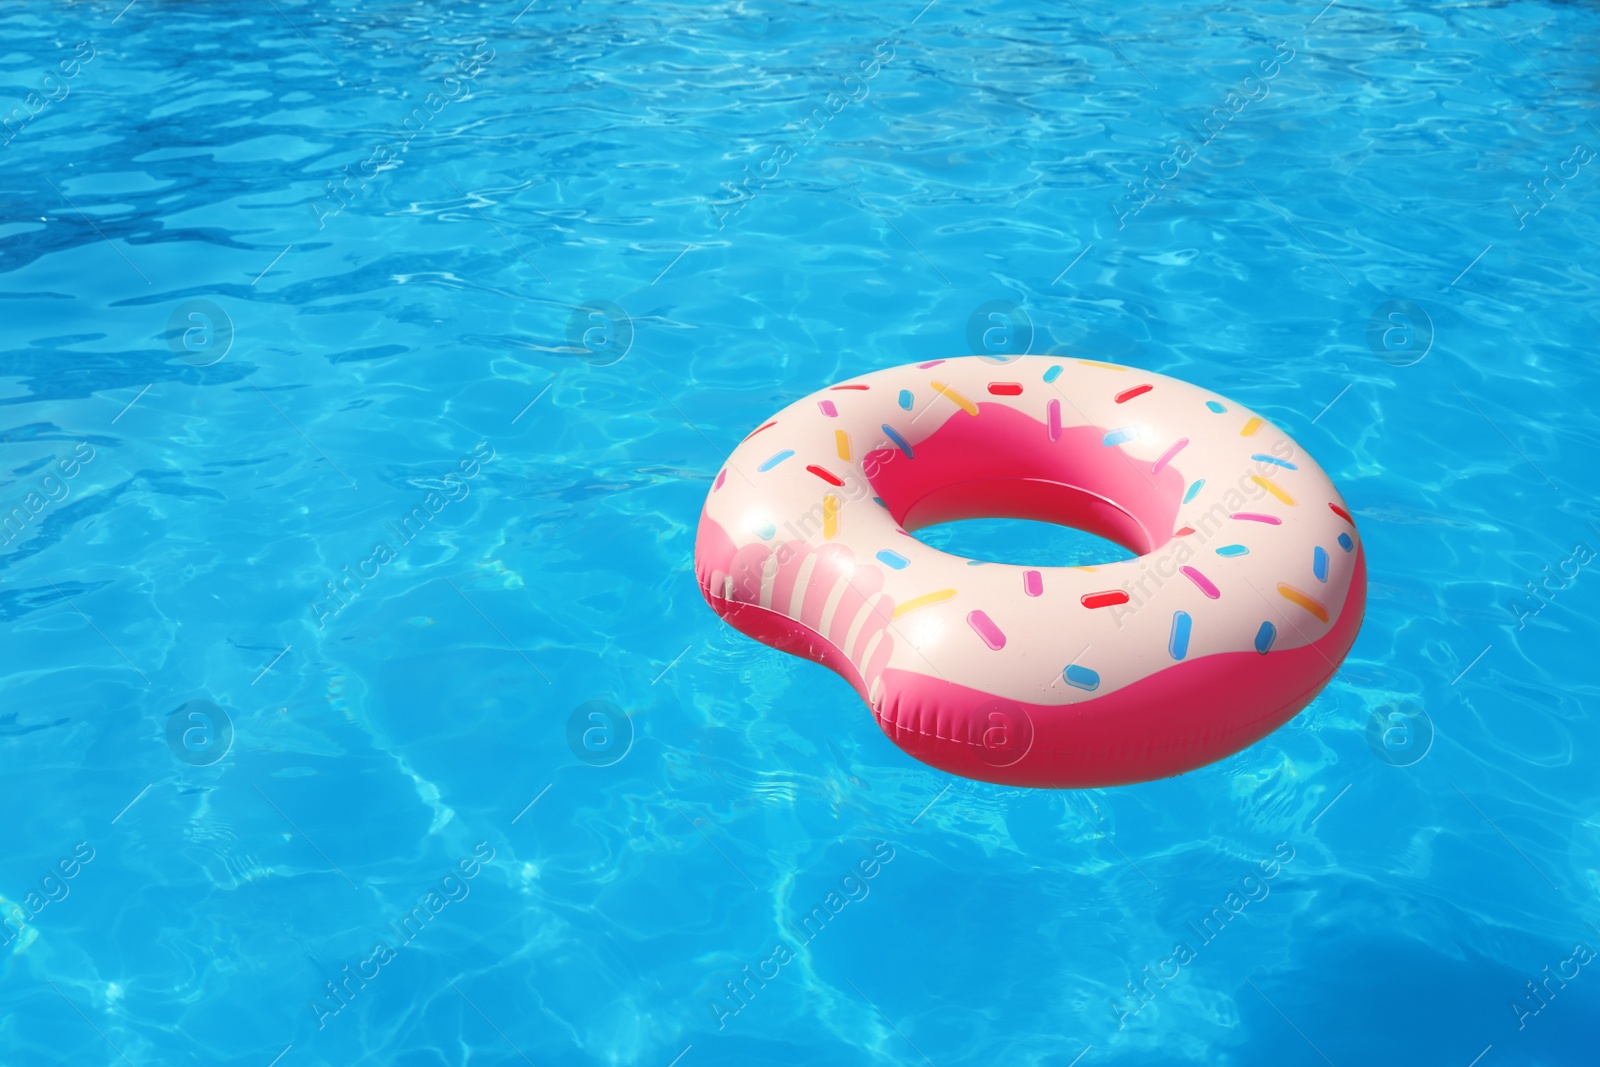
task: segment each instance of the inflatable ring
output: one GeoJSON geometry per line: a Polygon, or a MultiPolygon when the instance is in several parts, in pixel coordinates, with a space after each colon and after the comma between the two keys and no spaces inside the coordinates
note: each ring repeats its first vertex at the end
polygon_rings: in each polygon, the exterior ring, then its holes
{"type": "Polygon", "coordinates": [[[942,359],[867,374],[796,401],[744,438],[714,479],[699,521],[694,567],[703,596],[722,619],[764,644],[820,662],[846,679],[869,705],[884,733],[911,756],[954,774],[1013,786],[1081,787],[1123,784],[1180,774],[1235,753],[1286,723],[1326,685],[1354,642],[1365,608],[1363,546],[1339,492],[1306,452],[1265,418],[1195,385],[1138,369],[1078,359],[1026,356],[942,359]],[[909,535],[921,526],[977,516],[1034,519],[1080,528],[1126,546],[1138,558],[1094,566],[1029,567],[962,558],[936,550],[909,535]]]}

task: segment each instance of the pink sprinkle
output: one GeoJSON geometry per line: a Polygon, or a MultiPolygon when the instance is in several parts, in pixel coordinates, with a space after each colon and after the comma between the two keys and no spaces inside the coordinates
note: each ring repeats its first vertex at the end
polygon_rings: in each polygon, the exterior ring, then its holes
{"type": "Polygon", "coordinates": [[[1152,474],[1158,473],[1169,463],[1171,459],[1189,443],[1189,438],[1181,438],[1161,455],[1152,467],[1152,474]]]}
{"type": "Polygon", "coordinates": [[[925,362],[917,365],[919,369],[928,369],[939,365],[946,361],[945,359],[933,360],[935,361],[925,362]]]}
{"type": "Polygon", "coordinates": [[[1239,520],[1254,521],[1274,525],[1281,525],[1281,519],[1277,517],[1273,516],[1256,513],[1236,513],[1230,516],[1232,519],[1239,520]]]}
{"type": "Polygon", "coordinates": [[[714,483],[713,492],[718,491],[726,479],[726,469],[724,468],[718,475],[714,483]]]}
{"type": "Polygon", "coordinates": [[[1048,432],[1049,440],[1053,442],[1058,441],[1061,435],[1061,409],[1059,400],[1051,399],[1047,406],[1048,432]]]}
{"type": "Polygon", "coordinates": [[[1037,570],[1027,570],[1024,575],[1024,589],[1027,596],[1034,597],[1041,596],[1043,591],[1042,574],[1037,570]]]}
{"type": "Polygon", "coordinates": [[[967,621],[972,628],[991,650],[999,650],[1003,648],[1006,642],[1005,636],[986,614],[980,610],[973,610],[967,617],[967,621]]]}
{"type": "Polygon", "coordinates": [[[831,418],[837,417],[837,410],[834,404],[831,400],[824,399],[818,402],[819,408],[824,415],[831,418]]]}
{"type": "Polygon", "coordinates": [[[1188,566],[1180,567],[1180,572],[1192,581],[1202,592],[1206,596],[1211,599],[1219,599],[1220,591],[1213,583],[1197,570],[1188,566]]]}

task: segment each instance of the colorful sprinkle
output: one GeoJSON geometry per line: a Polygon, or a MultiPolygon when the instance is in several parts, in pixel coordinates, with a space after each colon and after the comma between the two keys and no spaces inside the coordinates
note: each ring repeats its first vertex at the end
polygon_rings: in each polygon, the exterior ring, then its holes
{"type": "Polygon", "coordinates": [[[837,536],[839,528],[839,514],[841,502],[835,494],[825,494],[823,504],[823,531],[825,539],[832,540],[837,536]]]}
{"type": "Polygon", "coordinates": [[[769,522],[757,527],[755,531],[760,538],[764,540],[769,540],[776,534],[776,526],[769,522]]]}
{"type": "Polygon", "coordinates": [[[976,417],[979,413],[978,408],[966,397],[951,387],[934,379],[930,384],[935,391],[950,400],[969,415],[976,417]]]}
{"type": "Polygon", "coordinates": [[[1112,590],[1082,595],[1080,599],[1082,605],[1086,608],[1092,609],[1124,604],[1129,601],[1129,594],[1122,590],[1112,590]]]}
{"type": "Polygon", "coordinates": [[[1060,439],[1062,427],[1061,420],[1061,406],[1059,400],[1051,399],[1047,405],[1047,429],[1049,440],[1054,443],[1060,439]]]}
{"type": "Polygon", "coordinates": [[[1274,457],[1263,454],[1253,454],[1251,458],[1256,461],[1270,463],[1285,469],[1292,470],[1298,470],[1297,465],[1274,457]]]}
{"type": "Polygon", "coordinates": [[[1097,361],[1082,359],[1076,361],[1084,365],[1092,366],[1119,371],[1127,371],[1129,368],[1123,366],[1097,361]]]}
{"type": "Polygon", "coordinates": [[[775,454],[758,467],[758,472],[765,472],[770,470],[779,464],[795,455],[794,450],[784,450],[775,454]]]}
{"type": "Polygon", "coordinates": [[[766,429],[771,427],[777,423],[775,419],[764,424],[753,431],[743,440],[747,441],[766,429]]]}
{"type": "Polygon", "coordinates": [[[1188,613],[1180,610],[1174,613],[1169,641],[1169,655],[1175,660],[1183,660],[1187,654],[1192,628],[1192,619],[1188,613]]]}
{"type": "Polygon", "coordinates": [[[1269,652],[1275,640],[1276,634],[1276,629],[1273,623],[1269,621],[1264,621],[1259,629],[1254,642],[1256,651],[1264,656],[1269,652]]]}
{"type": "Polygon", "coordinates": [[[1174,532],[1175,537],[1189,536],[1195,533],[1194,527],[1184,526],[1174,532]]]}
{"type": "Polygon", "coordinates": [[[922,608],[954,598],[957,594],[956,589],[944,589],[913,598],[897,605],[892,613],[892,618],[897,618],[922,608]]]}
{"type": "Polygon", "coordinates": [[[1220,547],[1215,550],[1217,555],[1229,558],[1245,555],[1249,553],[1248,547],[1238,544],[1234,544],[1220,547]]]}
{"type": "Polygon", "coordinates": [[[903,389],[899,392],[898,399],[899,406],[903,409],[909,411],[913,405],[913,395],[910,390],[903,389]]]}
{"type": "Polygon", "coordinates": [[[887,424],[883,424],[882,428],[885,433],[896,446],[909,458],[914,458],[912,447],[891,427],[887,424]]]}
{"type": "Polygon", "coordinates": [[[1046,370],[1043,376],[1044,383],[1052,383],[1058,379],[1064,369],[1061,365],[1055,365],[1046,370]]]}
{"type": "Polygon", "coordinates": [[[1063,679],[1070,685],[1083,690],[1092,691],[1098,688],[1100,683],[1100,677],[1098,673],[1088,668],[1073,664],[1063,668],[1063,679]]]}
{"type": "Polygon", "coordinates": [[[917,365],[919,369],[929,369],[939,365],[947,361],[943,359],[940,359],[922,363],[917,365]]]}
{"type": "Polygon", "coordinates": [[[1353,520],[1347,511],[1336,504],[1329,502],[1330,509],[1337,515],[1352,526],[1354,526],[1353,520]]]}
{"type": "Polygon", "coordinates": [[[1207,400],[1206,407],[1214,413],[1225,413],[1228,409],[1221,403],[1214,400],[1207,400]]]}
{"type": "Polygon", "coordinates": [[[825,399],[818,402],[818,407],[825,416],[830,418],[837,417],[838,413],[835,404],[830,400],[825,399]]]}
{"type": "Polygon", "coordinates": [[[1154,385],[1148,384],[1143,384],[1126,390],[1117,394],[1114,398],[1115,402],[1120,404],[1151,391],[1154,385]]]}
{"type": "Polygon", "coordinates": [[[1109,431],[1103,438],[1102,444],[1107,447],[1119,445],[1127,441],[1140,437],[1140,430],[1136,427],[1126,427],[1120,429],[1109,431]]]}
{"type": "Polygon", "coordinates": [[[726,479],[727,470],[724,467],[719,473],[714,482],[713,491],[714,492],[720,489],[726,479]]]}
{"type": "Polygon", "coordinates": [[[847,462],[851,460],[851,455],[850,438],[848,432],[841,430],[835,430],[836,450],[840,459],[847,462]]]}
{"type": "Polygon", "coordinates": [[[1329,617],[1325,607],[1315,599],[1291,586],[1281,582],[1277,584],[1277,589],[1284,598],[1308,611],[1320,621],[1324,623],[1329,622],[1329,617]]]}
{"type": "Polygon", "coordinates": [[[1353,551],[1354,543],[1347,533],[1342,532],[1338,538],[1338,542],[1343,550],[1347,552],[1353,551]]]}
{"type": "Polygon", "coordinates": [[[1326,583],[1328,579],[1328,567],[1329,561],[1327,552],[1320,546],[1315,546],[1313,554],[1313,572],[1319,582],[1326,583]]]}
{"type": "Polygon", "coordinates": [[[1000,650],[1006,645],[1006,639],[1003,633],[982,610],[974,610],[967,615],[967,622],[991,650],[1000,650]]]}
{"type": "Polygon", "coordinates": [[[843,486],[843,481],[833,474],[820,466],[814,465],[807,465],[806,470],[832,485],[837,486],[843,486]]]}
{"type": "Polygon", "coordinates": [[[1189,442],[1189,438],[1180,438],[1156,460],[1151,470],[1151,474],[1158,474],[1189,442]]]}
{"type": "Polygon", "coordinates": [[[909,564],[909,560],[902,555],[891,550],[882,550],[877,553],[875,558],[886,565],[897,570],[905,569],[909,564]]]}
{"type": "Polygon", "coordinates": [[[1287,506],[1295,506],[1295,501],[1283,489],[1270,480],[1259,475],[1252,474],[1250,477],[1253,482],[1266,490],[1287,506]]]}
{"type": "Polygon", "coordinates": [[[876,496],[872,497],[873,502],[887,510],[887,504],[883,501],[881,497],[876,496]]]}
{"type": "Polygon", "coordinates": [[[972,566],[984,566],[986,561],[978,560],[967,560],[965,565],[972,566]]]}
{"type": "Polygon", "coordinates": [[[830,387],[830,390],[838,391],[839,390],[849,390],[864,391],[869,390],[870,386],[863,384],[843,384],[830,387]]]}
{"type": "Polygon", "coordinates": [[[1245,424],[1240,433],[1241,436],[1253,436],[1260,428],[1264,424],[1264,420],[1258,416],[1252,416],[1245,424]]]}
{"type": "Polygon", "coordinates": [[[1219,599],[1220,591],[1208,578],[1192,567],[1182,566],[1179,572],[1191,580],[1202,593],[1210,599],[1219,599]]]}
{"type": "Polygon", "coordinates": [[[1205,479],[1199,479],[1192,484],[1183,498],[1182,503],[1186,504],[1192,501],[1199,493],[1205,483],[1205,479]]]}
{"type": "Polygon", "coordinates": [[[1022,394],[1022,384],[1012,382],[992,382],[988,384],[988,392],[992,395],[1015,396],[1022,394]]]}
{"type": "Polygon", "coordinates": [[[1235,520],[1240,520],[1260,522],[1272,525],[1281,525],[1282,519],[1273,516],[1257,513],[1235,513],[1229,517],[1235,520]]]}
{"type": "Polygon", "coordinates": [[[1042,573],[1037,570],[1026,570],[1024,574],[1024,588],[1025,594],[1031,597],[1038,597],[1042,595],[1043,590],[1042,573]]]}

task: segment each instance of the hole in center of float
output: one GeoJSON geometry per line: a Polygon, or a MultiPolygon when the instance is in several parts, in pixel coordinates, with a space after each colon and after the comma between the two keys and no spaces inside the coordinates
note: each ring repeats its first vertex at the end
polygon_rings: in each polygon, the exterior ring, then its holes
{"type": "Polygon", "coordinates": [[[925,527],[913,533],[917,540],[948,554],[993,563],[1039,567],[1072,566],[1095,566],[1135,558],[1135,553],[1113,541],[1073,527],[1044,521],[1001,518],[976,518],[945,522],[925,527]]]}

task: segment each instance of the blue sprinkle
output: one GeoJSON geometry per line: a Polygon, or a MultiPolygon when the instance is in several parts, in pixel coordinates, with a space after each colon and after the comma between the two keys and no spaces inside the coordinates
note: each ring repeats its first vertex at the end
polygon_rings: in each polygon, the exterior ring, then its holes
{"type": "Polygon", "coordinates": [[[908,411],[911,410],[913,403],[913,394],[908,390],[902,389],[898,395],[898,403],[901,408],[908,411]]]}
{"type": "Polygon", "coordinates": [[[772,538],[776,533],[776,529],[774,525],[770,523],[765,523],[756,529],[756,532],[761,539],[768,540],[772,538]]]}
{"type": "Polygon", "coordinates": [[[1169,653],[1174,660],[1182,660],[1186,657],[1192,628],[1192,620],[1190,615],[1183,611],[1176,611],[1173,616],[1171,635],[1169,643],[1169,653]]]}
{"type": "Polygon", "coordinates": [[[1191,485],[1181,502],[1186,504],[1192,501],[1198,494],[1205,483],[1205,479],[1199,479],[1191,485]]]}
{"type": "Polygon", "coordinates": [[[1216,554],[1225,557],[1234,557],[1244,555],[1249,553],[1249,549],[1245,546],[1238,544],[1234,544],[1220,547],[1216,549],[1216,554]]]}
{"type": "Polygon", "coordinates": [[[983,565],[987,561],[977,560],[968,560],[967,563],[968,566],[978,566],[983,565]]]}
{"type": "Polygon", "coordinates": [[[1053,383],[1061,374],[1064,368],[1060,365],[1054,365],[1045,372],[1042,379],[1046,383],[1053,383]]]}
{"type": "Polygon", "coordinates": [[[1251,458],[1257,461],[1273,464],[1285,469],[1292,470],[1299,470],[1295,464],[1263,454],[1254,454],[1251,458]]]}
{"type": "Polygon", "coordinates": [[[883,424],[882,428],[885,433],[898,448],[909,458],[914,458],[913,450],[909,444],[891,427],[887,424],[883,424]]]}
{"type": "Polygon", "coordinates": [[[784,450],[774,455],[763,463],[758,468],[758,472],[765,472],[770,470],[787,459],[795,455],[794,450],[784,450]]]}
{"type": "Polygon", "coordinates": [[[1272,622],[1264,620],[1255,638],[1255,648],[1257,652],[1264,655],[1269,652],[1275,640],[1276,634],[1276,629],[1272,622]]]}
{"type": "Polygon", "coordinates": [[[1223,413],[1228,409],[1218,401],[1212,400],[1206,402],[1207,408],[1215,413],[1223,413]]]}
{"type": "Polygon", "coordinates": [[[1320,582],[1326,583],[1328,576],[1328,556],[1325,550],[1320,546],[1315,546],[1313,556],[1313,573],[1320,582]]]}
{"type": "Polygon", "coordinates": [[[880,506],[885,508],[887,511],[887,505],[880,497],[874,496],[873,501],[880,506]]]}
{"type": "Polygon", "coordinates": [[[1103,439],[1103,445],[1109,447],[1137,438],[1139,434],[1139,429],[1130,427],[1111,431],[1106,434],[1103,439]]]}
{"type": "Polygon", "coordinates": [[[1084,690],[1091,691],[1097,689],[1100,683],[1100,677],[1098,673],[1088,668],[1076,665],[1069,665],[1063,669],[1063,679],[1070,685],[1084,690]]]}
{"type": "Polygon", "coordinates": [[[1353,542],[1347,533],[1339,533],[1338,542],[1344,551],[1349,552],[1353,550],[1353,542]]]}
{"type": "Polygon", "coordinates": [[[890,550],[881,550],[876,555],[876,559],[897,570],[901,570],[908,566],[909,560],[900,554],[890,550]]]}

